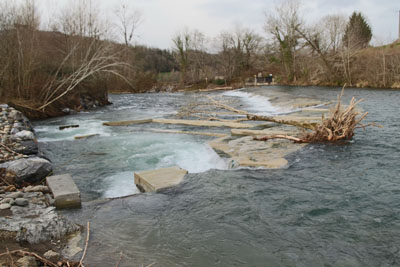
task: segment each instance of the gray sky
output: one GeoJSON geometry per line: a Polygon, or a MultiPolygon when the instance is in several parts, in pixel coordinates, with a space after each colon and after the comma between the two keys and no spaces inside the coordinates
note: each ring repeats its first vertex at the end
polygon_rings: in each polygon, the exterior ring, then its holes
{"type": "MultiPolygon", "coordinates": [[[[240,24],[263,34],[264,14],[266,10],[271,10],[280,0],[254,0],[248,1],[238,0],[120,0],[91,0],[95,5],[103,10],[105,16],[112,20],[112,14],[115,7],[124,3],[143,12],[143,20],[137,32],[136,43],[162,48],[172,48],[172,43],[171,39],[173,35],[186,27],[191,30],[198,29],[210,37],[214,37],[223,30],[232,29],[235,24],[240,24]]],[[[303,17],[306,21],[311,23],[328,14],[342,14],[349,16],[354,11],[360,11],[368,18],[374,34],[374,43],[379,44],[396,40],[398,33],[398,11],[400,7],[400,0],[300,0],[303,17]]],[[[58,8],[65,4],[70,5],[74,0],[35,0],[38,6],[42,12],[56,15],[58,8]]]]}

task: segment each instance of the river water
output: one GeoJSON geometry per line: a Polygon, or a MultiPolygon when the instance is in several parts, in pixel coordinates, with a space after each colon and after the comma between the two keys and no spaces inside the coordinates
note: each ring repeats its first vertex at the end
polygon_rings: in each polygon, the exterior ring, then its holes
{"type": "MultiPolygon", "coordinates": [[[[41,148],[53,162],[55,173],[71,173],[82,192],[83,209],[63,213],[80,224],[91,221],[91,237],[87,257],[88,266],[115,266],[122,255],[120,266],[182,266],[400,266],[400,260],[400,152],[398,106],[400,92],[391,90],[346,89],[344,101],[348,102],[351,96],[366,99],[360,106],[369,113],[365,122],[374,122],[383,126],[358,131],[350,144],[332,145],[316,144],[308,146],[288,157],[289,168],[275,170],[251,169],[229,169],[229,162],[221,158],[205,144],[211,137],[154,133],[145,130],[154,126],[104,127],[100,124],[105,121],[128,120],[152,117],[170,117],[182,106],[200,96],[191,94],[161,94],[115,95],[110,97],[113,105],[89,112],[66,117],[34,122],[41,148]],[[181,185],[156,193],[139,194],[133,184],[133,172],[163,167],[178,165],[190,171],[181,185]],[[73,140],[74,135],[101,134],[86,140],[73,140]],[[58,125],[79,124],[79,128],[58,131],[58,125]],[[137,195],[108,201],[104,198],[131,195],[137,195]]],[[[336,98],[340,88],[298,87],[281,87],[277,86],[219,93],[239,101],[240,108],[262,114],[275,114],[288,111],[271,105],[267,99],[277,94],[307,97],[328,101],[336,98]]],[[[155,126],[158,128],[186,130],[203,130],[176,126],[155,126]]]]}

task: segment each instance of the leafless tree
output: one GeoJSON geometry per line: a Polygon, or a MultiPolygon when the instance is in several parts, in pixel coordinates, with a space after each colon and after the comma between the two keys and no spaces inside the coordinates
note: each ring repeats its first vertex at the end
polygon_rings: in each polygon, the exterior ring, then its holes
{"type": "Polygon", "coordinates": [[[297,31],[304,23],[299,13],[300,5],[298,1],[294,0],[284,0],[281,4],[276,6],[274,13],[266,13],[266,21],[264,29],[267,33],[273,36],[280,49],[281,60],[285,67],[288,80],[296,80],[296,53],[299,43],[300,36],[297,31]]]}
{"type": "Polygon", "coordinates": [[[329,15],[324,17],[314,25],[308,26],[304,24],[296,29],[298,33],[304,40],[306,44],[311,50],[312,52],[317,54],[320,59],[326,77],[325,79],[329,81],[337,81],[337,73],[335,67],[335,62],[338,50],[341,45],[346,23],[344,17],[339,15],[329,15]]]}
{"type": "Polygon", "coordinates": [[[218,40],[219,44],[219,63],[227,80],[230,80],[234,77],[239,77],[246,71],[248,71],[252,68],[253,60],[257,55],[261,46],[262,39],[260,36],[250,29],[236,25],[235,29],[230,32],[222,32],[219,36],[218,40]]]}
{"type": "Polygon", "coordinates": [[[189,52],[191,48],[191,38],[190,34],[188,30],[186,30],[181,33],[176,34],[173,38],[172,40],[175,46],[174,49],[177,55],[180,68],[181,80],[181,84],[185,85],[186,81],[186,78],[188,69],[189,59],[189,52]]]}
{"type": "Polygon", "coordinates": [[[0,69],[0,95],[4,95],[7,89],[8,93],[20,98],[29,98],[31,93],[31,79],[35,67],[37,54],[35,49],[33,49],[36,43],[36,31],[39,24],[39,19],[37,15],[36,8],[32,0],[27,0],[20,4],[15,2],[7,1],[1,3],[0,10],[0,61],[1,66],[0,69]],[[11,93],[14,89],[17,93],[11,93]]]}
{"type": "Polygon", "coordinates": [[[343,38],[345,32],[346,24],[346,17],[340,13],[335,15],[328,15],[322,18],[318,24],[320,25],[320,31],[324,36],[325,41],[326,39],[326,45],[332,53],[337,53],[342,46],[343,38]]]}
{"type": "Polygon", "coordinates": [[[92,0],[80,0],[70,5],[70,4],[64,7],[61,11],[59,18],[58,24],[61,31],[66,34],[71,36],[88,37],[98,39],[107,37],[108,31],[110,28],[105,21],[105,20],[100,17],[101,12],[99,11],[98,7],[94,4],[92,0]]]}
{"type": "Polygon", "coordinates": [[[143,13],[138,10],[130,8],[128,5],[123,4],[120,6],[115,10],[115,14],[118,20],[118,24],[117,26],[120,32],[123,37],[125,45],[128,46],[132,44],[132,39],[133,41],[134,34],[137,29],[143,18],[142,14],[143,13]]]}
{"type": "Polygon", "coordinates": [[[121,62],[115,51],[113,51],[112,44],[104,41],[99,47],[94,38],[92,41],[89,47],[86,51],[86,55],[76,70],[70,74],[66,75],[60,75],[60,71],[64,67],[68,60],[75,52],[78,47],[74,47],[66,56],[60,65],[57,71],[44,87],[42,90],[42,98],[43,104],[37,109],[41,110],[43,109],[60,99],[73,90],[84,81],[90,77],[100,73],[110,73],[118,76],[122,76],[118,72],[119,67],[125,66],[125,63],[121,62]]]}

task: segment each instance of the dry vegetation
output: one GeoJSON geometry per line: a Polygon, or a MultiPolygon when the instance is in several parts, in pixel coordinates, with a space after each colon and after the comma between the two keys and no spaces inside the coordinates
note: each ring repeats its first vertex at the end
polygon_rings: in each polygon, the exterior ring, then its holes
{"type": "Polygon", "coordinates": [[[87,98],[94,99],[101,105],[107,104],[107,92],[125,92],[129,93],[181,89],[188,90],[221,86],[243,85],[247,79],[260,72],[266,75],[272,73],[277,83],[303,85],[342,85],[347,82],[350,86],[400,88],[400,47],[398,43],[377,47],[368,46],[369,39],[365,40],[356,34],[347,37],[349,18],[341,15],[327,15],[315,24],[308,24],[302,19],[301,6],[294,1],[283,1],[265,15],[265,36],[257,34],[253,29],[242,26],[237,26],[214,37],[209,36],[197,30],[186,30],[172,37],[174,45],[170,51],[135,45],[135,32],[142,19],[142,14],[128,6],[121,6],[115,11],[114,18],[117,26],[108,24],[90,0],[79,0],[59,11],[51,20],[48,27],[40,27],[40,16],[33,0],[27,0],[21,4],[10,0],[0,1],[0,102],[10,102],[31,117],[62,115],[65,107],[76,110],[87,107],[81,100],[87,98]],[[124,40],[120,44],[109,40],[124,40]]]}
{"type": "MultiPolygon", "coordinates": [[[[310,131],[299,134],[299,137],[283,135],[273,135],[254,139],[261,141],[265,141],[278,138],[290,140],[297,143],[310,143],[333,142],[351,140],[354,135],[357,128],[363,128],[374,125],[373,123],[367,124],[361,124],[365,117],[367,116],[368,112],[363,113],[356,111],[357,105],[364,100],[362,99],[356,101],[354,97],[351,100],[348,106],[342,106],[341,100],[344,91],[343,87],[342,93],[338,95],[337,102],[331,109],[328,118],[322,117],[321,123],[315,124],[310,131]]],[[[298,126],[303,128],[310,129],[309,125],[307,124],[302,127],[301,122],[298,126]]]]}

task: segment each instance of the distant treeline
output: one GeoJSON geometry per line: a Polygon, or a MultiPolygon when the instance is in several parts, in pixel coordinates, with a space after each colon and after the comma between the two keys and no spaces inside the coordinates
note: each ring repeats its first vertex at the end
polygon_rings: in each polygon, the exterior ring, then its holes
{"type": "Polygon", "coordinates": [[[319,85],[341,85],[345,83],[351,86],[400,88],[400,44],[396,43],[375,47],[370,46],[372,32],[363,14],[355,12],[348,18],[341,15],[327,15],[313,25],[306,24],[301,18],[299,2],[285,1],[265,18],[264,37],[249,28],[237,26],[232,30],[222,32],[216,37],[211,38],[196,30],[185,30],[171,38],[173,46],[169,51],[134,44],[135,29],[140,25],[141,13],[124,5],[115,10],[117,25],[108,25],[99,15],[98,10],[88,9],[89,0],[81,0],[61,11],[45,30],[40,27],[40,17],[33,0],[27,0],[20,4],[13,1],[0,1],[0,100],[31,111],[34,117],[60,115],[66,107],[77,110],[88,107],[84,99],[95,99],[97,104],[106,104],[108,92],[146,92],[182,88],[191,89],[234,84],[241,84],[258,73],[273,74],[276,82],[284,84],[319,85]],[[124,40],[119,43],[111,40],[124,40]]]}

